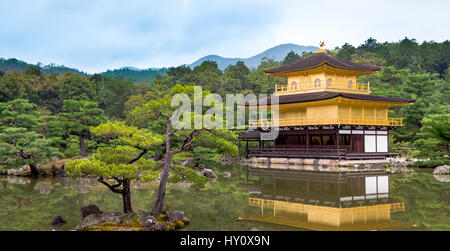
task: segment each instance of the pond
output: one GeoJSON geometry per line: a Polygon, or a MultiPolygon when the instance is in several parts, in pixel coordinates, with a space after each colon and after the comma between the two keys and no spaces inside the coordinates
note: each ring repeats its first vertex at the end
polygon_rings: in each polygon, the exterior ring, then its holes
{"type": "MultiPolygon", "coordinates": [[[[174,184],[169,186],[166,196],[165,210],[182,210],[192,223],[185,230],[203,230],[207,231],[222,230],[396,230],[450,230],[450,183],[439,182],[432,176],[432,170],[415,170],[411,173],[391,175],[379,172],[353,173],[338,173],[310,171],[255,168],[222,165],[214,168],[219,175],[217,181],[209,182],[203,190],[193,190],[186,184],[174,184]],[[226,171],[231,173],[231,178],[223,178],[220,174],[226,171]]],[[[95,180],[80,178],[58,178],[36,179],[0,176],[0,230],[70,230],[80,223],[81,218],[79,208],[89,204],[97,204],[104,212],[121,211],[122,203],[120,195],[112,193],[95,180]],[[55,229],[50,223],[55,216],[62,216],[68,223],[55,229]]],[[[132,191],[133,210],[151,210],[156,195],[157,183],[134,183],[132,191]]]]}

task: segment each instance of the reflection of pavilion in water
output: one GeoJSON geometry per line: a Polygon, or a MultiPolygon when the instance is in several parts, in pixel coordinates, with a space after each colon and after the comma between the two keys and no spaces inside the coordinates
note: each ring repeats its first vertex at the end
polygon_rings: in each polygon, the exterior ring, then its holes
{"type": "Polygon", "coordinates": [[[245,186],[250,190],[249,206],[258,208],[258,214],[247,217],[241,217],[240,220],[256,221],[314,230],[393,230],[411,227],[411,225],[391,221],[391,213],[401,212],[405,210],[404,202],[394,201],[389,195],[389,175],[384,172],[355,172],[337,173],[310,171],[265,169],[257,168],[248,168],[249,177],[259,177],[258,181],[248,182],[245,186]]]}

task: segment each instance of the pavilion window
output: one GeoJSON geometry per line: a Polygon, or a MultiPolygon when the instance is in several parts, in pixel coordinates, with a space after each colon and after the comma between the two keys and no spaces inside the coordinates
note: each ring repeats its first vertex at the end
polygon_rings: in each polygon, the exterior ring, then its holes
{"type": "Polygon", "coordinates": [[[299,145],[306,145],[307,143],[307,139],[306,135],[300,135],[299,138],[299,145]]]}
{"type": "Polygon", "coordinates": [[[310,135],[310,145],[322,145],[321,138],[321,136],[319,135],[310,135]]]}
{"type": "Polygon", "coordinates": [[[332,80],[333,79],[329,78],[327,80],[327,88],[332,88],[332,80]]]}
{"type": "Polygon", "coordinates": [[[319,79],[315,79],[314,86],[314,88],[320,88],[321,86],[321,80],[319,79]]]}
{"type": "Polygon", "coordinates": [[[291,91],[295,91],[299,89],[298,83],[296,81],[292,81],[294,82],[291,82],[291,91]]]}
{"type": "Polygon", "coordinates": [[[322,135],[322,141],[323,145],[335,145],[335,140],[334,135],[322,135]]]}
{"type": "Polygon", "coordinates": [[[339,135],[339,144],[345,146],[351,145],[350,144],[350,139],[351,135],[339,135]]]}
{"type": "Polygon", "coordinates": [[[348,87],[349,89],[353,89],[353,82],[354,81],[350,80],[348,82],[348,87]]]}

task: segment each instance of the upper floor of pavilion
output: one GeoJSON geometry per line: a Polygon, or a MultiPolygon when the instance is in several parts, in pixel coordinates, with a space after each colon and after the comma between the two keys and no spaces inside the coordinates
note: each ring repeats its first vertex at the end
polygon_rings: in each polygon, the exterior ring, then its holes
{"type": "Polygon", "coordinates": [[[370,83],[357,83],[357,77],[359,76],[377,73],[382,67],[361,64],[338,58],[329,54],[325,50],[320,49],[314,55],[302,59],[293,63],[276,68],[268,69],[264,71],[267,75],[287,78],[287,84],[277,84],[275,87],[275,95],[288,95],[304,93],[327,91],[334,92],[341,92],[361,94],[370,94],[370,83]]]}

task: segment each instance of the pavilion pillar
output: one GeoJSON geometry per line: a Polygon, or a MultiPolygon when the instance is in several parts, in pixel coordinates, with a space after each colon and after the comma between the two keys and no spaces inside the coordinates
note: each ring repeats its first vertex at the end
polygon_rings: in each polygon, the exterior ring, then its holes
{"type": "Polygon", "coordinates": [[[306,130],[306,150],[309,151],[309,140],[310,142],[309,137],[309,132],[310,131],[306,130]]]}
{"type": "Polygon", "coordinates": [[[339,129],[337,129],[336,132],[336,137],[337,149],[338,153],[339,157],[338,155],[339,160],[341,160],[340,145],[339,129]]]}

